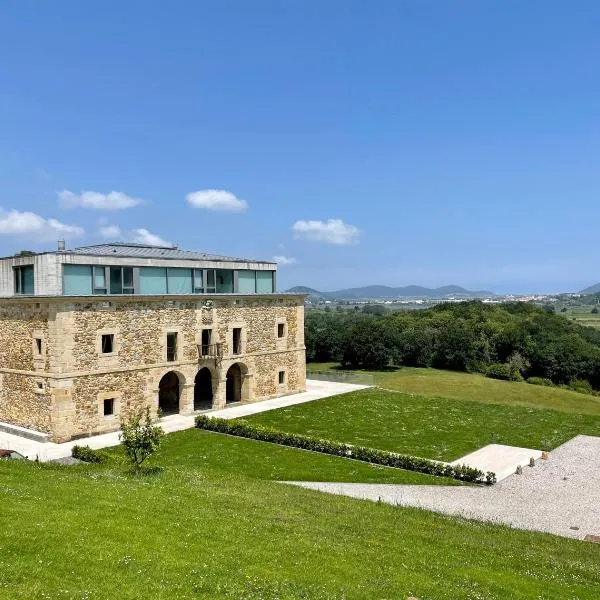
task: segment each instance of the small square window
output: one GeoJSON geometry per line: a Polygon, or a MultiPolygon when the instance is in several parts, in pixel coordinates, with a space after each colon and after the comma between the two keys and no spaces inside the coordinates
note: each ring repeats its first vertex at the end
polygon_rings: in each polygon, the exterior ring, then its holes
{"type": "Polygon", "coordinates": [[[40,338],[35,338],[35,343],[36,353],[39,355],[43,354],[42,353],[42,339],[40,338]]]}
{"type": "Polygon", "coordinates": [[[283,338],[285,335],[285,324],[283,323],[279,323],[277,326],[277,332],[278,338],[283,338]]]}
{"type": "Polygon", "coordinates": [[[102,334],[101,349],[102,353],[105,354],[113,353],[114,349],[114,334],[102,334]]]}
{"type": "Polygon", "coordinates": [[[37,388],[39,390],[43,390],[44,387],[43,382],[36,382],[37,388]]]}
{"type": "Polygon", "coordinates": [[[114,415],[114,401],[113,397],[108,399],[104,399],[103,404],[103,412],[104,416],[109,416],[114,415]]]}
{"type": "Polygon", "coordinates": [[[278,376],[278,383],[281,385],[285,383],[285,371],[279,371],[278,376]]]}

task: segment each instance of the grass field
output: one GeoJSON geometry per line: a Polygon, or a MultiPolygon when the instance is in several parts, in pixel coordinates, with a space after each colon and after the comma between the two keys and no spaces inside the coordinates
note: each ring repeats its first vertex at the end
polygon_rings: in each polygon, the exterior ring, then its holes
{"type": "Polygon", "coordinates": [[[483,404],[479,402],[429,397],[377,389],[367,389],[360,391],[258,414],[247,418],[251,422],[294,433],[306,433],[319,437],[429,458],[452,461],[489,443],[501,443],[516,446],[542,449],[544,439],[554,448],[578,434],[600,435],[600,416],[573,414],[530,407],[483,404]]]}
{"type": "Polygon", "coordinates": [[[547,535],[524,532],[499,526],[448,518],[432,513],[316,493],[268,480],[274,477],[335,476],[342,478],[364,477],[363,465],[256,442],[193,430],[169,435],[155,462],[166,468],[155,476],[131,477],[116,460],[104,465],[67,467],[0,461],[0,596],[1,600],[216,599],[248,600],[403,599],[411,595],[423,599],[454,599],[596,598],[600,583],[600,546],[547,535]]]}
{"type": "MultiPolygon", "coordinates": [[[[376,386],[426,396],[441,397],[460,400],[470,400],[485,404],[497,404],[549,409],[564,412],[589,415],[600,415],[600,398],[557,388],[538,386],[520,382],[508,382],[491,379],[481,375],[421,368],[402,367],[394,371],[377,372],[367,371],[374,376],[376,386]]],[[[308,371],[319,371],[336,370],[337,363],[308,363],[308,371]]]]}
{"type": "Polygon", "coordinates": [[[568,306],[566,312],[558,312],[569,320],[573,320],[585,326],[600,328],[600,313],[595,314],[591,313],[593,306],[568,306]]]}

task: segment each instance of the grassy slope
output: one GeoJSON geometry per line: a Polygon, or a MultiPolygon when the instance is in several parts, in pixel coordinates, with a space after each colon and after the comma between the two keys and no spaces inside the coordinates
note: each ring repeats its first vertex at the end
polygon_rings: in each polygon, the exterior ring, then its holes
{"type": "MultiPolygon", "coordinates": [[[[421,368],[402,367],[396,371],[382,372],[368,372],[374,375],[376,386],[427,396],[442,397],[461,400],[472,400],[480,403],[514,405],[549,409],[578,414],[600,415],[600,398],[557,388],[546,387],[517,382],[506,382],[487,378],[481,375],[421,368]]],[[[309,371],[334,370],[337,365],[333,363],[313,363],[308,365],[309,371]]]]}
{"type": "Polygon", "coordinates": [[[479,403],[411,395],[374,389],[369,389],[324,399],[310,403],[293,406],[248,417],[251,422],[297,433],[306,432],[315,436],[435,459],[453,460],[492,442],[531,448],[542,448],[542,440],[547,440],[553,448],[580,433],[600,436],[600,417],[585,415],[567,414],[560,412],[516,406],[486,405],[479,403]]]}
{"type": "Polygon", "coordinates": [[[159,460],[167,470],[153,477],[129,478],[118,465],[65,467],[0,461],[0,598],[13,600],[62,599],[236,599],[401,599],[413,594],[422,599],[509,598],[596,598],[600,579],[600,546],[566,539],[442,517],[433,513],[329,496],[260,479],[264,477],[301,474],[307,455],[287,448],[276,454],[273,446],[192,430],[170,435],[159,460]],[[256,464],[269,458],[270,466],[256,464]]]}

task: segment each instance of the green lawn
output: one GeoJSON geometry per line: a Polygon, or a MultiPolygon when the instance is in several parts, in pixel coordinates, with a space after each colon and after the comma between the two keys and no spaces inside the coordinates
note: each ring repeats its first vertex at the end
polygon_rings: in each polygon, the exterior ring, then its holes
{"type": "MultiPolygon", "coordinates": [[[[533,385],[522,382],[507,382],[487,378],[482,375],[422,368],[403,367],[393,371],[376,372],[367,371],[374,376],[375,385],[385,388],[427,396],[440,397],[462,400],[470,400],[487,404],[499,404],[551,409],[565,412],[600,416],[600,398],[563,389],[533,385]]],[[[337,363],[308,363],[308,371],[319,371],[336,370],[337,363]]]]}
{"type": "Polygon", "coordinates": [[[477,402],[428,397],[376,389],[367,389],[360,391],[258,414],[247,418],[250,422],[294,433],[305,433],[323,438],[429,458],[451,461],[490,443],[499,443],[517,446],[542,449],[544,439],[554,448],[578,434],[600,435],[600,416],[572,414],[530,407],[485,404],[477,402]]]}
{"type": "Polygon", "coordinates": [[[167,468],[154,476],[130,478],[115,458],[105,465],[66,467],[0,460],[0,600],[208,599],[255,600],[320,600],[329,599],[402,600],[411,595],[423,599],[594,599],[600,586],[600,546],[543,534],[525,532],[493,525],[448,518],[432,513],[317,493],[275,483],[271,478],[338,474],[340,478],[364,477],[363,465],[265,444],[193,430],[170,435],[155,462],[167,468]]]}

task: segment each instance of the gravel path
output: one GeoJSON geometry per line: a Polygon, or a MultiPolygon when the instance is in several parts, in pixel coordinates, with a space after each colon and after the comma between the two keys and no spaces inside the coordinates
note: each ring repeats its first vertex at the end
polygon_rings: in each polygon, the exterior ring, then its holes
{"type": "Polygon", "coordinates": [[[490,487],[473,487],[325,483],[313,482],[285,482],[311,489],[397,505],[419,507],[451,515],[506,524],[521,529],[542,531],[573,538],[582,539],[587,535],[600,535],[600,437],[578,436],[551,452],[549,460],[537,460],[534,467],[523,467],[523,475],[513,475],[490,487]]]}

